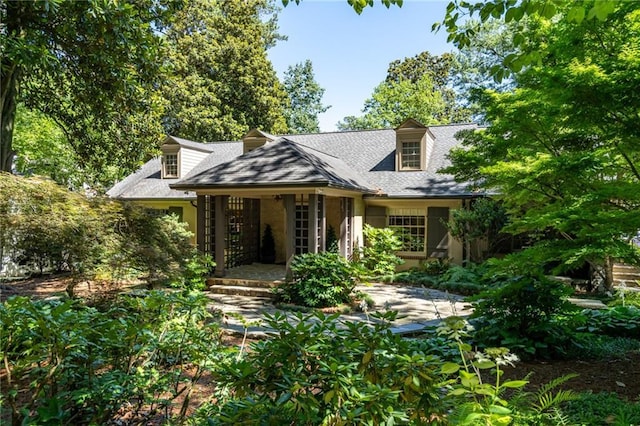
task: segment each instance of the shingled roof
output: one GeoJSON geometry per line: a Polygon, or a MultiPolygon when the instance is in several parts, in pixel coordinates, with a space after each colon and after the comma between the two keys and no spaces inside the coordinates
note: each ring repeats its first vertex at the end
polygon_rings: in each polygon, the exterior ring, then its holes
{"type": "Polygon", "coordinates": [[[374,192],[371,185],[355,172],[340,159],[313,148],[293,142],[286,138],[280,138],[236,158],[203,171],[193,171],[186,177],[170,186],[175,189],[232,188],[248,187],[315,186],[323,186],[365,192],[374,192]]]}
{"type": "MultiPolygon", "coordinates": [[[[106,194],[111,197],[131,200],[196,199],[195,192],[171,189],[169,184],[178,181],[174,179],[161,179],[161,160],[159,156],[147,162],[137,171],[114,185],[106,194]]],[[[242,153],[242,144],[237,142],[220,142],[205,144],[174,137],[170,139],[186,147],[212,153],[205,158],[213,165],[238,156],[242,153]]]]}
{"type": "Polygon", "coordinates": [[[203,144],[173,137],[176,142],[188,148],[204,148],[212,152],[180,180],[160,178],[160,159],[151,160],[138,171],[113,187],[107,194],[115,197],[132,199],[155,198],[177,198],[194,197],[193,190],[200,188],[228,188],[248,186],[267,186],[290,185],[297,186],[324,185],[360,191],[366,194],[394,198],[425,198],[466,197],[476,195],[467,189],[466,185],[455,182],[453,176],[436,173],[440,169],[449,164],[446,154],[460,143],[455,136],[459,131],[475,129],[475,124],[428,126],[434,138],[434,145],[425,171],[395,171],[396,132],[392,129],[340,132],[294,135],[286,135],[275,141],[242,155],[243,147],[242,141],[209,143],[203,144]]]}

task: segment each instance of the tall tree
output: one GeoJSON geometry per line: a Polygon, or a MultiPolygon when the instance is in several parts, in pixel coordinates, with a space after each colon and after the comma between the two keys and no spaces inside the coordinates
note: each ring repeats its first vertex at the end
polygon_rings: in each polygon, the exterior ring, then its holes
{"type": "Polygon", "coordinates": [[[456,98],[456,94],[452,87],[452,79],[455,74],[455,55],[447,53],[437,56],[431,55],[427,50],[413,57],[395,61],[390,64],[387,73],[386,82],[397,82],[404,78],[416,83],[425,75],[429,76],[433,82],[434,90],[441,94],[444,104],[444,109],[435,117],[437,121],[444,123],[463,122],[468,122],[470,119],[469,111],[460,104],[456,98]]]}
{"type": "Polygon", "coordinates": [[[511,215],[510,231],[534,233],[543,237],[520,258],[531,265],[560,261],[560,268],[568,269],[586,262],[601,268],[607,287],[612,283],[611,265],[615,258],[636,263],[640,262],[640,253],[625,240],[640,230],[640,136],[640,96],[637,90],[640,85],[640,2],[608,2],[604,12],[598,13],[603,2],[582,1],[567,3],[542,3],[553,6],[552,12],[530,14],[531,23],[512,35],[523,48],[515,57],[523,58],[516,68],[513,57],[505,62],[514,74],[516,89],[502,93],[487,90],[478,99],[491,126],[484,130],[464,136],[465,149],[452,152],[453,167],[448,170],[463,180],[473,179],[483,188],[498,191],[511,215]],[[529,55],[535,51],[535,61],[529,55]]]}
{"type": "Polygon", "coordinates": [[[156,107],[149,90],[158,83],[159,67],[158,55],[160,42],[158,32],[180,2],[169,0],[145,0],[137,2],[48,0],[39,2],[0,1],[0,45],[2,50],[0,116],[0,170],[10,171],[14,154],[12,144],[17,102],[21,100],[30,108],[40,110],[53,119],[63,130],[84,167],[91,168],[99,175],[103,166],[114,163],[117,157],[125,172],[139,163],[151,142],[150,134],[157,138],[157,132],[145,125],[156,107]],[[141,113],[144,119],[134,119],[141,113]]]}
{"type": "Polygon", "coordinates": [[[79,188],[85,181],[77,165],[78,163],[65,135],[58,125],[41,112],[27,109],[24,105],[18,105],[15,121],[15,129],[13,141],[13,146],[18,154],[15,159],[15,167],[18,174],[30,176],[35,175],[49,176],[57,183],[68,188],[79,188]]]}
{"type": "Polygon", "coordinates": [[[222,0],[190,0],[185,7],[174,16],[174,21],[165,34],[168,48],[165,60],[170,68],[170,78],[161,91],[167,102],[163,124],[166,132],[195,140],[205,141],[237,139],[253,127],[278,133],[287,131],[282,109],[287,101],[287,97],[265,52],[279,37],[275,31],[274,10],[269,0],[226,1],[222,0]]]}
{"type": "Polygon", "coordinates": [[[446,53],[440,56],[434,56],[425,51],[413,57],[395,61],[390,63],[385,81],[375,88],[372,97],[366,101],[362,116],[358,117],[353,116],[345,117],[342,122],[338,123],[338,129],[345,130],[365,129],[395,126],[408,118],[414,118],[426,124],[439,124],[455,122],[465,122],[470,120],[470,112],[457,102],[455,92],[450,86],[454,58],[452,54],[446,53]]]}
{"type": "Polygon", "coordinates": [[[407,78],[401,78],[397,81],[383,82],[376,87],[371,98],[365,101],[365,105],[362,111],[363,115],[359,117],[351,116],[346,117],[336,125],[341,130],[359,130],[396,127],[408,118],[413,118],[427,125],[440,123],[439,117],[444,112],[445,106],[441,93],[436,90],[430,76],[426,74],[414,82],[407,78]]]}
{"type": "Polygon", "coordinates": [[[319,132],[319,124],[318,115],[327,111],[330,107],[322,104],[322,100],[325,90],[315,81],[312,63],[309,59],[303,63],[299,63],[294,66],[289,66],[285,74],[283,84],[285,89],[288,94],[290,103],[285,110],[285,115],[290,132],[295,133],[310,133],[319,132]]]}

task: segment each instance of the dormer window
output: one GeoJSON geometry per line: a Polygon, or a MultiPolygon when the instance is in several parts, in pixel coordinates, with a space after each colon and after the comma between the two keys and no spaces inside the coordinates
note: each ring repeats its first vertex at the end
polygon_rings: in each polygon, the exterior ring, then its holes
{"type": "Polygon", "coordinates": [[[170,154],[164,154],[164,178],[178,178],[178,153],[172,153],[170,154]]]}
{"type": "Polygon", "coordinates": [[[402,141],[401,144],[401,168],[405,170],[420,170],[421,166],[421,141],[402,141]]]}
{"type": "Polygon", "coordinates": [[[422,171],[426,170],[429,160],[430,153],[433,147],[433,136],[427,127],[417,121],[409,118],[396,129],[396,171],[422,171]]]}
{"type": "Polygon", "coordinates": [[[271,142],[277,138],[272,135],[257,129],[251,129],[243,138],[243,154],[249,152],[270,142],[271,142]]]}
{"type": "Polygon", "coordinates": [[[163,154],[162,157],[162,179],[175,179],[180,177],[180,151],[179,146],[175,145],[166,145],[162,147],[163,154]]]}

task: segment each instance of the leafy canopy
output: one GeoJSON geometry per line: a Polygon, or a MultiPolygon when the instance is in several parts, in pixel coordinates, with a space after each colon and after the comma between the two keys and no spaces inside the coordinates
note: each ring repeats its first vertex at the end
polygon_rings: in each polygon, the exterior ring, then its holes
{"type": "Polygon", "coordinates": [[[289,97],[290,104],[285,109],[285,115],[290,133],[315,133],[320,131],[319,126],[318,115],[327,111],[330,107],[322,104],[322,100],[325,90],[315,81],[312,64],[311,60],[307,60],[303,63],[299,63],[294,66],[290,66],[285,73],[283,84],[286,91],[289,97]]]}
{"type": "MultiPolygon", "coordinates": [[[[516,89],[503,93],[488,90],[479,95],[478,100],[491,127],[462,137],[466,148],[452,151],[453,166],[447,170],[461,180],[475,180],[478,186],[499,191],[512,218],[509,228],[513,232],[537,233],[542,238],[532,250],[524,253],[528,262],[560,261],[563,270],[588,262],[595,266],[609,265],[612,258],[638,262],[638,252],[624,240],[640,230],[640,217],[636,214],[640,204],[640,152],[637,148],[640,134],[637,124],[640,99],[636,90],[640,82],[640,4],[636,2],[619,2],[606,15],[589,12],[584,19],[575,19],[576,6],[593,11],[594,2],[554,4],[554,15],[548,18],[540,10],[528,26],[512,37],[527,39],[527,48],[538,52],[539,60],[528,64],[514,75],[516,89]]],[[[611,274],[605,274],[606,284],[611,285],[611,274]]]]}
{"type": "Polygon", "coordinates": [[[166,101],[166,109],[163,119],[163,126],[167,133],[199,141],[236,140],[252,128],[260,128],[273,133],[284,133],[287,127],[282,110],[287,101],[287,97],[266,54],[266,50],[280,37],[275,30],[275,16],[268,0],[225,1],[191,0],[175,17],[165,37],[168,47],[166,54],[170,72],[167,84],[162,87],[162,95],[166,101]]]}
{"type": "Polygon", "coordinates": [[[94,181],[112,181],[116,172],[105,167],[114,163],[112,158],[118,158],[121,173],[126,173],[136,167],[152,149],[160,131],[153,118],[158,106],[151,90],[157,85],[162,63],[158,61],[160,42],[158,30],[163,26],[181,2],[168,0],[145,0],[138,2],[48,0],[37,2],[3,2],[0,8],[0,21],[4,22],[0,36],[0,44],[3,52],[0,69],[2,90],[1,95],[0,170],[11,171],[13,152],[13,133],[17,102],[22,100],[28,108],[41,111],[56,122],[64,132],[82,167],[90,172],[94,181]]]}

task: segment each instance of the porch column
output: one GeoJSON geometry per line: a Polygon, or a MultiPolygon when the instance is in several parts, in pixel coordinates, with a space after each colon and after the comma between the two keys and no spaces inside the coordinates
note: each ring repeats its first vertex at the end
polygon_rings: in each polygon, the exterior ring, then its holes
{"type": "Polygon", "coordinates": [[[197,195],[197,223],[196,227],[197,239],[197,245],[200,253],[206,253],[205,238],[205,234],[206,202],[205,200],[206,196],[202,195],[197,195]]]}
{"type": "Polygon", "coordinates": [[[226,208],[229,196],[214,196],[215,208],[215,258],[216,266],[214,274],[217,277],[223,277],[225,274],[225,253],[226,249],[225,244],[226,228],[226,208]]]}
{"type": "Polygon", "coordinates": [[[323,252],[326,251],[326,195],[318,195],[318,213],[319,243],[319,251],[323,252]]]}
{"type": "Polygon", "coordinates": [[[341,215],[340,232],[339,243],[340,255],[347,258],[351,255],[351,244],[352,238],[351,231],[352,199],[345,197],[341,197],[341,215]]]}
{"type": "Polygon", "coordinates": [[[317,253],[318,251],[319,240],[318,237],[318,195],[312,194],[309,195],[308,214],[308,253],[317,253]]]}
{"type": "Polygon", "coordinates": [[[287,267],[287,272],[289,269],[289,264],[292,258],[295,254],[295,228],[296,216],[295,195],[289,194],[283,196],[283,201],[285,212],[285,256],[287,267]]]}

